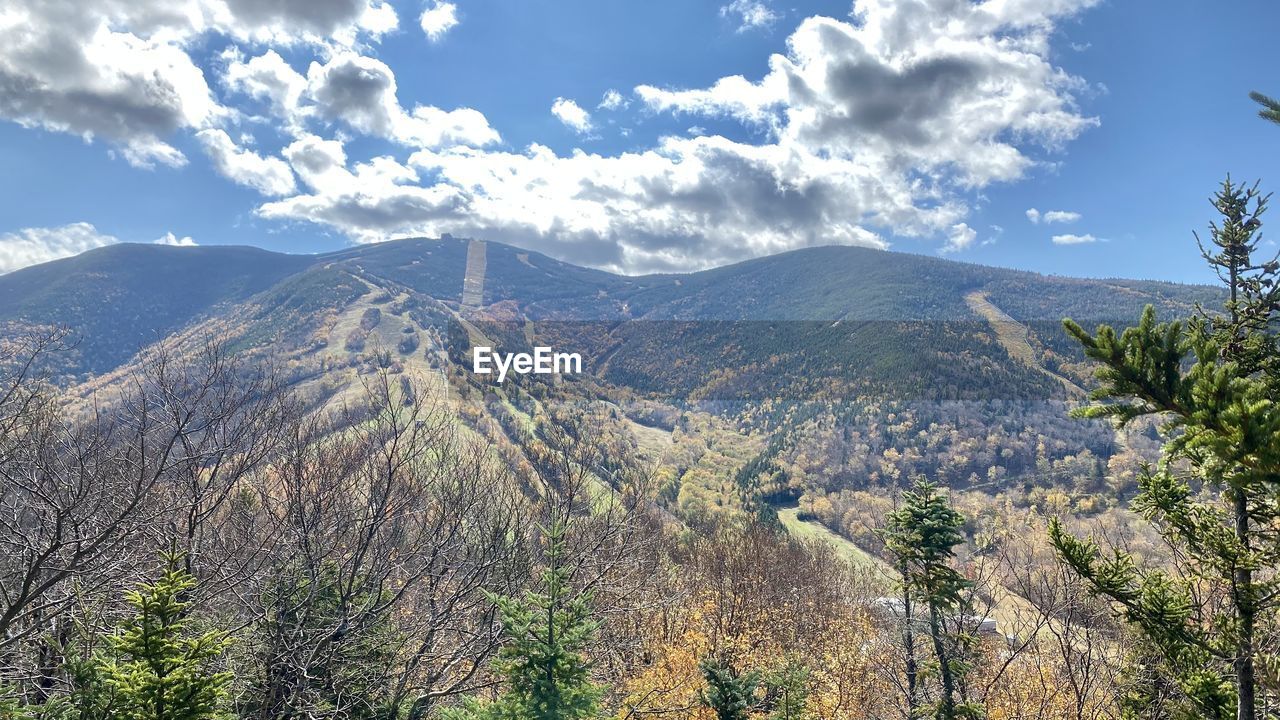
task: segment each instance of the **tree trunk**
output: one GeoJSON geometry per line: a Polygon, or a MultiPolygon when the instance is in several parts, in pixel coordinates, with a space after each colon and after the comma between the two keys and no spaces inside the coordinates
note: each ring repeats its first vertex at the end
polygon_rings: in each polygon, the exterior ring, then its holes
{"type": "MultiPolygon", "coordinates": [[[[1238,685],[1237,720],[1256,720],[1254,657],[1254,640],[1255,620],[1254,593],[1251,568],[1238,566],[1234,573],[1234,601],[1240,625],[1236,656],[1233,664],[1238,685]]],[[[1248,499],[1243,489],[1237,489],[1234,493],[1235,532],[1237,540],[1246,554],[1250,551],[1248,499]]]]}
{"type": "MultiPolygon", "coordinates": [[[[1255,622],[1254,593],[1251,570],[1247,565],[1252,560],[1247,558],[1245,566],[1238,564],[1234,572],[1234,603],[1240,625],[1236,655],[1233,665],[1236,676],[1238,696],[1236,720],[1256,720],[1256,711],[1253,638],[1255,622]]],[[[1242,550],[1247,555],[1250,551],[1248,497],[1244,488],[1236,488],[1233,493],[1233,509],[1235,517],[1235,536],[1242,550]]],[[[1239,286],[1240,246],[1232,246],[1233,262],[1230,269],[1230,288],[1232,328],[1233,337],[1239,333],[1239,312],[1236,306],[1239,286]]]]}
{"type": "Polygon", "coordinates": [[[905,666],[907,686],[906,691],[906,696],[909,718],[915,718],[918,704],[917,694],[918,670],[915,654],[913,625],[914,621],[913,610],[910,593],[907,588],[907,575],[905,562],[900,569],[903,577],[903,644],[905,656],[905,666]]]}
{"type": "Polygon", "coordinates": [[[929,602],[930,620],[930,630],[935,653],[939,662],[940,678],[943,693],[938,716],[944,720],[953,720],[955,716],[955,685],[944,641],[942,625],[937,606],[935,602],[929,602]]]}

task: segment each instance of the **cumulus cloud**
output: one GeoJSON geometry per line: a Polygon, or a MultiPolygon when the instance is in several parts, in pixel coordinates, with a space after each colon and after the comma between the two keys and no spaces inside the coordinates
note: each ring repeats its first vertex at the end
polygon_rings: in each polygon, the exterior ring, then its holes
{"type": "Polygon", "coordinates": [[[420,25],[423,31],[431,42],[438,42],[454,27],[458,24],[457,9],[454,3],[437,0],[420,15],[420,25]]]}
{"type": "Polygon", "coordinates": [[[731,117],[770,129],[778,141],[867,162],[883,161],[891,170],[911,168],[937,178],[948,175],[970,188],[1019,178],[1034,164],[1025,147],[1058,148],[1097,121],[1079,114],[1072,95],[1085,84],[1049,63],[1047,36],[1056,17],[1092,2],[1053,2],[1037,18],[1026,3],[962,3],[936,0],[912,3],[861,2],[854,6],[860,25],[826,18],[807,18],[788,40],[789,54],[772,56],[769,73],[758,82],[730,76],[705,89],[672,90],[643,86],[636,93],[654,110],[731,117]]]}
{"type": "Polygon", "coordinates": [[[356,163],[348,170],[345,150],[341,142],[307,135],[287,147],[283,153],[311,193],[265,204],[257,211],[262,217],[287,220],[302,218],[346,229],[358,241],[378,241],[405,234],[411,229],[432,227],[431,222],[465,217],[466,197],[455,188],[445,185],[424,187],[414,184],[418,177],[415,170],[384,155],[365,163],[356,163]]]}
{"type": "MultiPolygon", "coordinates": [[[[772,166],[789,160],[774,156],[776,149],[740,146],[719,137],[666,138],[657,149],[614,156],[576,152],[565,158],[538,144],[521,153],[458,148],[414,153],[408,164],[421,176],[437,179],[427,190],[414,183],[408,169],[384,157],[379,168],[357,165],[353,172],[341,169],[338,148],[330,146],[315,158],[298,153],[296,169],[306,182],[310,175],[302,166],[315,167],[314,193],[267,204],[259,212],[269,218],[305,218],[343,228],[360,240],[417,234],[434,235],[449,232],[530,246],[586,264],[619,269],[671,269],[721,263],[801,246],[836,243],[886,247],[885,241],[875,232],[849,223],[815,224],[813,217],[838,210],[847,177],[779,190],[772,166]]],[[[813,167],[814,175],[838,174],[842,169],[813,167]]]]}
{"type": "Polygon", "coordinates": [[[1035,208],[1031,208],[1026,211],[1027,218],[1034,224],[1071,223],[1079,220],[1083,217],[1080,213],[1069,211],[1055,210],[1047,211],[1042,213],[1035,208]]]}
{"type": "Polygon", "coordinates": [[[171,142],[178,130],[198,130],[217,125],[233,112],[216,100],[200,67],[192,60],[188,49],[214,33],[247,42],[350,44],[359,36],[375,36],[396,26],[395,12],[388,3],[369,0],[190,0],[176,5],[165,0],[109,0],[88,4],[66,0],[47,0],[40,2],[9,4],[0,9],[0,33],[6,40],[0,47],[0,117],[27,126],[77,135],[89,141],[102,139],[134,166],[181,166],[188,160],[171,142]]]}
{"type": "Polygon", "coordinates": [[[301,103],[308,86],[307,79],[293,68],[274,50],[268,50],[261,55],[246,60],[238,50],[233,49],[225,56],[226,66],[222,79],[227,88],[266,103],[273,116],[287,120],[295,128],[301,121],[301,103]]]}
{"type": "Polygon", "coordinates": [[[721,17],[733,18],[738,24],[737,32],[743,32],[755,28],[767,27],[777,20],[778,16],[766,3],[759,0],[732,0],[734,1],[720,8],[721,17]]]}
{"type": "Polygon", "coordinates": [[[27,228],[8,233],[0,234],[0,274],[7,273],[24,267],[74,255],[89,250],[118,242],[115,237],[99,233],[92,224],[81,222],[58,227],[42,228],[27,228]]]}
{"type": "Polygon", "coordinates": [[[591,131],[593,127],[590,114],[578,105],[575,101],[561,97],[557,97],[551,107],[552,114],[566,126],[581,134],[585,134],[591,131]]]}
{"type": "Polygon", "coordinates": [[[177,237],[172,231],[163,236],[153,241],[153,244],[180,247],[194,247],[198,245],[190,236],[177,237]]]}
{"type": "Polygon", "coordinates": [[[281,196],[294,192],[296,187],[292,171],[285,161],[276,157],[265,157],[251,150],[241,148],[221,129],[208,129],[200,132],[198,136],[218,172],[235,183],[251,188],[266,196],[281,196]]]}
{"type": "Polygon", "coordinates": [[[703,89],[673,90],[643,84],[635,88],[636,95],[650,109],[661,112],[674,112],[710,116],[726,116],[754,126],[776,127],[781,120],[779,113],[785,106],[786,89],[779,86],[785,83],[785,78],[771,74],[761,82],[754,83],[741,76],[731,76],[717,80],[713,86],[703,89]]]}
{"type": "Polygon", "coordinates": [[[261,101],[272,116],[284,121],[284,128],[296,138],[308,133],[308,123],[338,123],[356,132],[386,139],[414,148],[461,144],[481,146],[498,142],[500,137],[481,112],[468,108],[446,110],[425,104],[406,109],[397,99],[397,82],[392,69],[380,60],[351,51],[338,52],[324,62],[312,62],[304,77],[272,49],[262,55],[245,60],[237,51],[228,54],[223,80],[229,89],[261,101]]]}
{"type": "MultiPolygon", "coordinates": [[[[20,9],[0,8],[0,30],[14,40],[0,47],[0,118],[104,140],[133,163],[179,165],[186,161],[173,138],[195,138],[219,173],[270,198],[256,212],[269,220],[326,224],[357,241],[447,232],[509,241],[591,265],[626,271],[689,269],[812,245],[837,243],[887,247],[889,238],[918,238],[951,253],[977,243],[970,216],[972,199],[991,183],[1015,181],[1096,122],[1075,105],[1086,84],[1052,64],[1049,40],[1059,22],[1098,0],[855,2],[853,21],[816,17],[805,19],[761,75],[724,77],[700,87],[638,86],[632,96],[610,89],[596,106],[603,111],[625,109],[631,96],[652,115],[694,116],[674,127],[711,128],[708,134],[663,137],[624,153],[558,152],[536,143],[522,149],[506,147],[483,114],[470,108],[446,109],[399,98],[395,74],[369,43],[396,26],[395,11],[382,0],[190,0],[179,6],[157,0],[107,0],[90,8],[70,0],[49,0],[20,9]],[[218,55],[207,71],[219,81],[212,87],[187,52],[222,37],[238,46],[218,55]],[[358,135],[388,140],[370,158],[358,135]],[[261,127],[278,134],[261,145],[244,140],[261,127]]],[[[562,123],[585,136],[595,129],[592,114],[572,100],[558,97],[551,110],[562,123]]],[[[733,2],[725,12],[744,19],[751,3],[733,2]]],[[[435,0],[427,14],[448,4],[435,0]]]]}
{"type": "MultiPolygon", "coordinates": [[[[33,265],[72,256],[91,250],[120,242],[117,237],[99,232],[94,225],[86,222],[77,222],[61,226],[24,228],[11,232],[0,234],[0,275],[33,265]]],[[[190,237],[177,237],[171,232],[153,242],[157,244],[191,246],[196,244],[190,237]]]]}
{"type": "Polygon", "coordinates": [[[396,95],[397,85],[393,71],[380,60],[353,53],[342,53],[325,63],[312,62],[307,74],[308,85],[307,96],[314,101],[314,112],[324,119],[342,121],[359,132],[382,137],[415,147],[435,147],[452,144],[481,146],[497,142],[501,138],[482,114],[468,107],[447,111],[431,106],[417,106],[410,112],[401,106],[396,95]]]}
{"type": "Polygon", "coordinates": [[[1054,244],[1061,245],[1069,245],[1086,244],[1105,241],[1105,239],[1097,238],[1091,234],[1085,234],[1081,235],[1075,234],[1062,234],[1053,236],[1051,239],[1054,244]]]}
{"type": "MultiPolygon", "coordinates": [[[[221,29],[242,40],[283,43],[330,40],[346,45],[352,44],[359,33],[366,33],[377,37],[398,27],[398,18],[389,2],[369,0],[203,0],[203,9],[221,29]]],[[[158,0],[145,0],[159,4],[158,0]]]]}
{"type": "Polygon", "coordinates": [[[957,223],[951,227],[947,235],[947,240],[941,251],[945,253],[954,252],[958,252],[966,249],[972,245],[977,236],[977,232],[964,223],[957,223]]]}
{"type": "MultiPolygon", "coordinates": [[[[972,196],[991,183],[1015,181],[1095,123],[1074,101],[1085,83],[1051,64],[1049,40],[1057,22],[1093,4],[1096,0],[1054,0],[1050,3],[859,0],[854,23],[816,16],[803,21],[760,78],[726,77],[700,88],[637,87],[634,94],[650,111],[740,124],[741,134],[661,138],[649,147],[618,154],[560,153],[536,143],[521,151],[455,143],[421,147],[404,161],[391,156],[348,162],[343,143],[311,136],[285,153],[307,191],[262,205],[262,217],[325,223],[360,241],[414,234],[451,233],[507,241],[591,265],[626,271],[692,269],[805,246],[835,243],[887,247],[887,237],[934,239],[949,253],[975,245],[978,234],[967,224],[972,196]]],[[[355,64],[345,93],[316,94],[316,108],[362,132],[385,133],[394,110],[386,101],[393,78],[385,66],[335,57],[328,65],[355,64]]],[[[559,97],[552,110],[569,128],[588,133],[593,118],[575,102],[559,97]]],[[[622,100],[620,93],[602,99],[601,108],[622,100]]],[[[323,86],[317,73],[307,73],[312,88],[323,86]]]]}
{"type": "Polygon", "coordinates": [[[617,89],[609,89],[604,94],[597,108],[610,111],[614,111],[624,109],[629,106],[629,102],[617,89]]]}

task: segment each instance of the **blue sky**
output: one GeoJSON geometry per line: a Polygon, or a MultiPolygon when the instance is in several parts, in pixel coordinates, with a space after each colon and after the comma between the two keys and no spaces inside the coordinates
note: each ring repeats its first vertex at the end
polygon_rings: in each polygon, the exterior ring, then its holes
{"type": "Polygon", "coordinates": [[[395,237],[446,232],[511,242],[574,262],[628,272],[695,269],[807,245],[852,243],[1061,274],[1209,281],[1190,236],[1213,218],[1206,198],[1226,173],[1280,188],[1280,129],[1257,118],[1249,90],[1280,94],[1280,48],[1269,35],[1280,19],[1280,5],[1263,0],[1216,3],[1098,0],[865,0],[856,4],[754,0],[620,2],[288,0],[264,6],[246,0],[108,1],[89,11],[70,0],[30,1],[0,12],[0,32],[16,40],[0,52],[0,177],[0,271],[118,241],[253,245],[288,252],[314,252],[395,237]]]}

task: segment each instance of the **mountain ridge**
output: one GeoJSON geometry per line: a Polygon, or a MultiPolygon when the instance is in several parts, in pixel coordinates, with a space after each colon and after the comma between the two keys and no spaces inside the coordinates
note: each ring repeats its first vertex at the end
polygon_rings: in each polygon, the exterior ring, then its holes
{"type": "Polygon", "coordinates": [[[114,245],[0,276],[0,321],[11,331],[29,325],[63,325],[85,343],[61,371],[67,381],[113,370],[149,343],[216,317],[246,326],[250,345],[270,342],[321,322],[367,293],[398,298],[420,309],[431,305],[435,323],[460,312],[489,323],[498,335],[521,335],[493,323],[541,323],[558,341],[579,343],[609,359],[607,381],[651,389],[668,385],[685,394],[704,387],[690,366],[683,381],[669,383],[680,363],[662,369],[653,361],[670,350],[670,332],[690,345],[685,364],[724,364],[758,368],[787,365],[796,374],[809,356],[832,365],[863,352],[867,362],[852,372],[890,380],[896,363],[917,373],[950,373],[941,357],[977,373],[979,367],[1008,365],[999,372],[1019,375],[966,298],[981,291],[996,308],[1027,327],[1042,370],[1059,375],[1058,363],[1072,351],[1057,324],[1067,314],[1085,322],[1132,319],[1149,302],[1165,313],[1182,313],[1217,298],[1213,287],[1153,281],[1069,278],[877,249],[839,246],[805,248],[691,273],[629,276],[578,266],[508,244],[444,236],[388,241],[314,255],[290,255],[247,246],[170,247],[134,244],[114,245]],[[473,309],[461,307],[469,249],[478,244],[484,249],[483,294],[473,309]],[[909,350],[912,342],[953,349],[924,361],[909,350]],[[797,323],[763,333],[747,322],[797,323]],[[634,322],[683,323],[656,329],[634,322]],[[582,328],[555,327],[553,323],[580,323],[582,328]],[[771,341],[770,334],[786,335],[785,344],[771,341]]]}

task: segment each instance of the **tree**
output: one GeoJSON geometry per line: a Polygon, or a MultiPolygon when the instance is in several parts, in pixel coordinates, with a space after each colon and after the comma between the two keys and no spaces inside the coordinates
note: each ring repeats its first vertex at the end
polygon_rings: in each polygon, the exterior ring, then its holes
{"type": "Polygon", "coordinates": [[[521,597],[494,597],[507,643],[499,653],[495,666],[507,687],[506,692],[492,703],[481,703],[471,700],[443,716],[455,720],[570,720],[599,717],[602,688],[592,681],[590,664],[584,653],[599,627],[592,614],[590,592],[574,592],[570,585],[572,569],[566,558],[567,521],[557,520],[545,529],[547,548],[547,566],[541,574],[538,590],[529,590],[521,597]]]}
{"type": "Polygon", "coordinates": [[[1258,112],[1259,116],[1274,123],[1280,124],[1280,101],[1255,91],[1250,93],[1250,98],[1263,108],[1258,112]]]}
{"type": "Polygon", "coordinates": [[[1221,224],[1211,223],[1208,243],[1195,234],[1202,256],[1229,290],[1229,298],[1222,313],[1210,314],[1201,309],[1188,325],[1191,336],[1211,336],[1218,346],[1222,360],[1236,362],[1238,375],[1255,378],[1272,385],[1272,399],[1280,399],[1280,350],[1272,323],[1280,309],[1280,265],[1273,256],[1269,261],[1256,261],[1262,238],[1260,230],[1270,195],[1261,194],[1256,183],[1250,187],[1233,184],[1229,176],[1212,199],[1212,204],[1222,217],[1221,224]]]}
{"type": "MultiPolygon", "coordinates": [[[[916,653],[916,644],[914,631],[915,623],[915,611],[913,605],[913,593],[909,579],[910,568],[905,554],[899,554],[896,563],[900,578],[902,606],[902,646],[906,685],[905,690],[905,698],[908,715],[914,715],[919,705],[919,671],[916,653]]],[[[898,496],[895,490],[895,511],[898,496]]]]}
{"type": "Polygon", "coordinates": [[[938,666],[941,694],[933,715],[941,720],[980,717],[984,714],[979,705],[962,701],[959,687],[968,669],[963,650],[970,640],[963,631],[948,632],[946,625],[948,618],[960,625],[969,609],[968,589],[972,586],[951,564],[957,546],[964,540],[960,530],[964,523],[963,515],[953,509],[935,485],[921,478],[903,496],[903,505],[888,515],[888,523],[883,532],[886,546],[902,571],[904,592],[908,597],[924,604],[928,611],[928,628],[938,666]]]}
{"type": "MultiPolygon", "coordinates": [[[[66,349],[66,332],[51,330],[0,338],[0,547],[0,676],[14,681],[27,703],[45,704],[67,680],[65,652],[84,608],[120,595],[147,562],[145,549],[173,540],[183,551],[184,569],[202,577],[202,591],[211,592],[241,576],[244,564],[262,548],[260,544],[230,548],[226,506],[260,467],[276,441],[285,393],[269,372],[255,372],[229,359],[224,346],[210,340],[188,361],[177,362],[177,351],[167,346],[152,347],[138,357],[142,367],[120,378],[116,391],[100,393],[89,406],[54,390],[39,374],[55,353],[66,349]]],[[[90,630],[109,630],[100,624],[90,630]]]]}
{"type": "Polygon", "coordinates": [[[753,671],[739,673],[726,662],[713,658],[707,658],[699,665],[708,688],[702,694],[702,701],[716,713],[717,720],[747,720],[750,711],[755,705],[754,695],[760,680],[759,674],[753,671]]]}
{"type": "Polygon", "coordinates": [[[500,642],[486,590],[505,589],[520,515],[510,484],[489,457],[489,447],[461,438],[448,415],[423,392],[405,393],[397,377],[381,370],[366,378],[364,392],[338,412],[291,419],[287,438],[271,461],[259,495],[265,521],[260,542],[271,549],[267,568],[242,590],[250,620],[245,643],[239,646],[253,679],[241,700],[240,713],[265,720],[324,714],[363,719],[400,711],[414,718],[427,716],[443,699],[473,691],[500,642]]]}
{"type": "Polygon", "coordinates": [[[763,680],[766,691],[766,697],[771,705],[770,720],[801,720],[809,716],[806,711],[808,695],[809,670],[795,659],[788,659],[778,668],[768,673],[763,680]]]}
{"type": "Polygon", "coordinates": [[[1211,225],[1210,245],[1201,244],[1204,256],[1228,285],[1229,298],[1222,316],[1199,315],[1188,322],[1156,323],[1154,308],[1146,308],[1138,325],[1119,333],[1104,324],[1092,335],[1068,319],[1063,324],[1100,366],[1091,404],[1075,411],[1076,416],[1113,419],[1122,425],[1145,415],[1162,417],[1166,443],[1157,467],[1144,466],[1132,508],[1153,524],[1171,550],[1172,568],[1144,567],[1130,554],[1117,550],[1105,555],[1094,541],[1071,537],[1056,520],[1050,527],[1051,540],[1064,560],[1099,594],[1115,602],[1121,615],[1152,645],[1195,713],[1201,717],[1253,720],[1258,717],[1259,667],[1276,668],[1276,654],[1258,641],[1272,634],[1280,586],[1274,570],[1280,561],[1278,486],[1280,479],[1280,407],[1277,403],[1277,350],[1273,326],[1278,308],[1277,263],[1253,261],[1267,197],[1228,179],[1212,201],[1222,216],[1221,225],[1211,225]]]}
{"type": "Polygon", "coordinates": [[[189,602],[183,599],[197,587],[195,578],[182,569],[182,556],[177,553],[165,554],[166,568],[158,580],[128,593],[126,597],[136,614],[123,628],[123,632],[109,639],[109,649],[91,676],[103,686],[88,689],[94,696],[106,700],[99,705],[100,717],[128,720],[205,720],[220,716],[220,708],[232,673],[213,671],[228,644],[225,634],[217,630],[196,634],[188,628],[189,602]]]}

